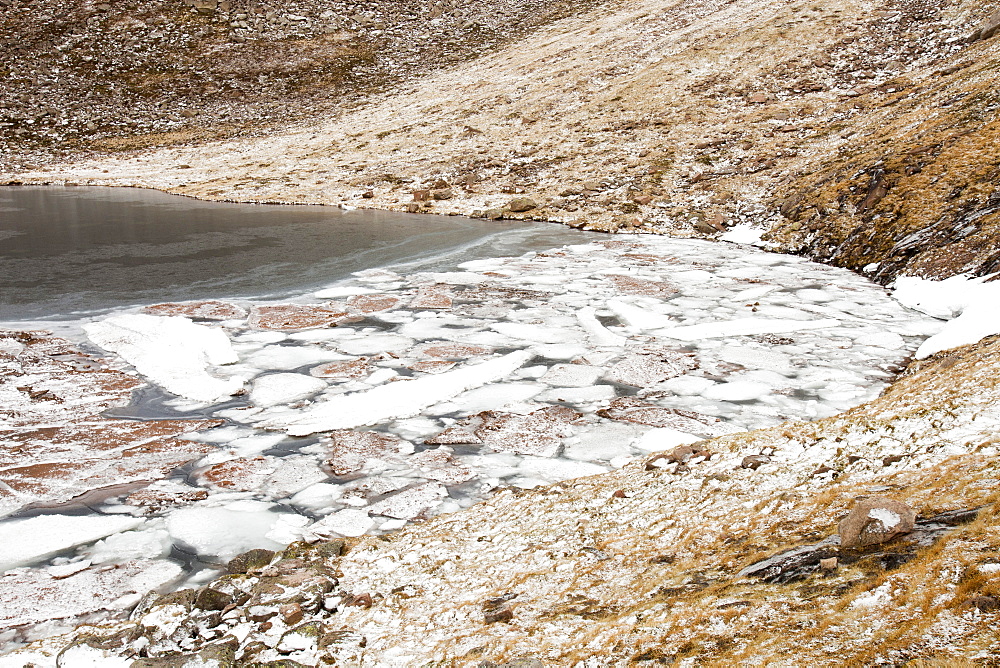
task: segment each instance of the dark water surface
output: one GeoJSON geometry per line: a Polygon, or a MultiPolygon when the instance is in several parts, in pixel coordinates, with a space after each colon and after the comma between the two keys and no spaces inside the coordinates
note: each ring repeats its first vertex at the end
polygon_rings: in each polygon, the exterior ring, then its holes
{"type": "Polygon", "coordinates": [[[374,267],[419,270],[447,270],[466,260],[523,253],[591,239],[592,235],[552,224],[480,221],[466,218],[369,211],[345,211],[334,207],[213,203],[147,190],[129,188],[0,186],[0,322],[56,318],[138,304],[219,297],[272,297],[299,293],[346,278],[353,272],[374,267]]]}

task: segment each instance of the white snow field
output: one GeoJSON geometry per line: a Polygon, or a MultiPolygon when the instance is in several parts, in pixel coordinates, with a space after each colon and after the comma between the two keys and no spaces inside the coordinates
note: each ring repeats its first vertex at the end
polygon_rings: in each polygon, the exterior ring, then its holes
{"type": "MultiPolygon", "coordinates": [[[[197,436],[219,448],[182,475],[149,486],[155,505],[123,494],[92,507],[93,517],[77,517],[70,532],[64,515],[0,521],[0,536],[21,534],[0,553],[1,564],[18,577],[52,568],[63,574],[137,558],[166,566],[169,546],[217,564],[250,547],[276,548],[294,540],[392,530],[419,518],[467,507],[499,487],[530,487],[611,470],[638,456],[726,433],[835,414],[878,395],[898,365],[930,337],[945,344],[958,340],[941,318],[957,316],[989,320],[969,304],[954,306],[943,297],[920,311],[923,286],[900,282],[915,309],[905,308],[884,289],[850,272],[744,246],[644,236],[618,236],[613,239],[516,257],[466,262],[453,272],[404,274],[374,269],[285,304],[240,302],[250,316],[223,322],[125,312],[84,326],[93,342],[120,355],[152,384],[176,395],[167,405],[225,419],[228,424],[197,436]],[[36,525],[51,536],[24,536],[36,525]]],[[[988,300],[997,285],[974,283],[988,300]]],[[[209,574],[196,572],[187,576],[197,583],[209,574]]]]}

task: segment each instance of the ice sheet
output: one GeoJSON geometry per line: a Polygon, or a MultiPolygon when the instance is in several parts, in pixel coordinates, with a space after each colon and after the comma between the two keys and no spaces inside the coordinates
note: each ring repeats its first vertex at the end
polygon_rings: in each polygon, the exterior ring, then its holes
{"type": "Polygon", "coordinates": [[[177,395],[203,402],[214,402],[225,398],[241,389],[244,381],[238,378],[220,379],[209,374],[208,369],[211,365],[231,364],[239,360],[224,330],[197,324],[185,317],[175,316],[164,317],[141,314],[126,314],[85,325],[84,329],[91,340],[104,349],[118,354],[154,383],[177,395]]]}
{"type": "Polygon", "coordinates": [[[0,572],[19,566],[34,563],[77,546],[93,542],[116,533],[136,528],[144,523],[144,519],[127,516],[78,516],[53,514],[36,516],[31,518],[0,521],[0,572]]]}

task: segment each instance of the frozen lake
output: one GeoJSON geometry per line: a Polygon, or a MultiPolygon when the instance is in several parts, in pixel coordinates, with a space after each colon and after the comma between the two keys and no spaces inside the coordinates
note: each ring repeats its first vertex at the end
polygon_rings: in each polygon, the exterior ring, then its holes
{"type": "MultiPolygon", "coordinates": [[[[214,301],[127,308],[78,318],[78,338],[133,367],[151,383],[131,406],[111,411],[125,417],[213,417],[226,422],[197,436],[212,451],[140,493],[130,489],[90,503],[34,510],[0,521],[0,536],[21,536],[0,546],[0,563],[27,582],[34,571],[64,574],[66,585],[112,563],[141,564],[135,582],[122,578],[113,594],[127,602],[141,588],[195,586],[236,553],[255,547],[278,548],[293,541],[395,530],[414,520],[467,507],[502,487],[527,488],[609,470],[654,452],[690,444],[690,464],[708,456],[698,443],[713,436],[831,415],[879,395],[899,364],[942,323],[898,304],[885,289],[847,271],[733,244],[639,236],[582,236],[568,230],[444,219],[469,238],[419,256],[404,244],[388,264],[359,251],[358,266],[341,268],[294,291],[291,278],[281,299],[240,299],[230,283],[214,301]],[[143,503],[144,494],[158,499],[155,508],[143,503]]],[[[65,607],[54,609],[48,617],[74,617],[65,607]]],[[[12,628],[9,641],[26,637],[12,628]]],[[[121,289],[115,298],[135,302],[121,289]]],[[[659,460],[665,468],[686,463],[659,460]]]]}
{"type": "Polygon", "coordinates": [[[0,322],[59,317],[138,304],[206,298],[296,294],[373,266],[445,267],[469,258],[508,255],[575,241],[588,236],[561,226],[512,222],[496,223],[459,217],[427,216],[378,211],[346,211],[334,207],[213,203],[142,189],[93,187],[21,187],[0,187],[0,322]]]}

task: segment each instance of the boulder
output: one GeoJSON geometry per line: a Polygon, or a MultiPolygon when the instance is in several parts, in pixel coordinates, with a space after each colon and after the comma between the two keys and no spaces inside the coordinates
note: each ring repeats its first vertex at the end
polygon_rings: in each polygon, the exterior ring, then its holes
{"type": "Polygon", "coordinates": [[[971,37],[969,41],[976,41],[980,39],[989,39],[1000,33],[1000,11],[995,11],[971,37]]]}
{"type": "Polygon", "coordinates": [[[536,202],[529,198],[515,198],[507,204],[506,209],[512,212],[517,213],[526,212],[534,209],[538,206],[536,202]]]}
{"type": "Polygon", "coordinates": [[[230,574],[241,574],[246,573],[252,570],[258,570],[269,565],[275,555],[274,551],[257,548],[239,555],[230,560],[227,565],[227,569],[230,574]]]}
{"type": "Polygon", "coordinates": [[[882,543],[913,530],[916,517],[915,511],[903,502],[883,497],[877,497],[863,500],[856,504],[847,517],[840,522],[838,527],[842,548],[855,548],[882,543]]]}
{"type": "Polygon", "coordinates": [[[770,457],[763,455],[748,455],[742,461],[741,468],[755,470],[764,464],[770,462],[770,457]]]}

